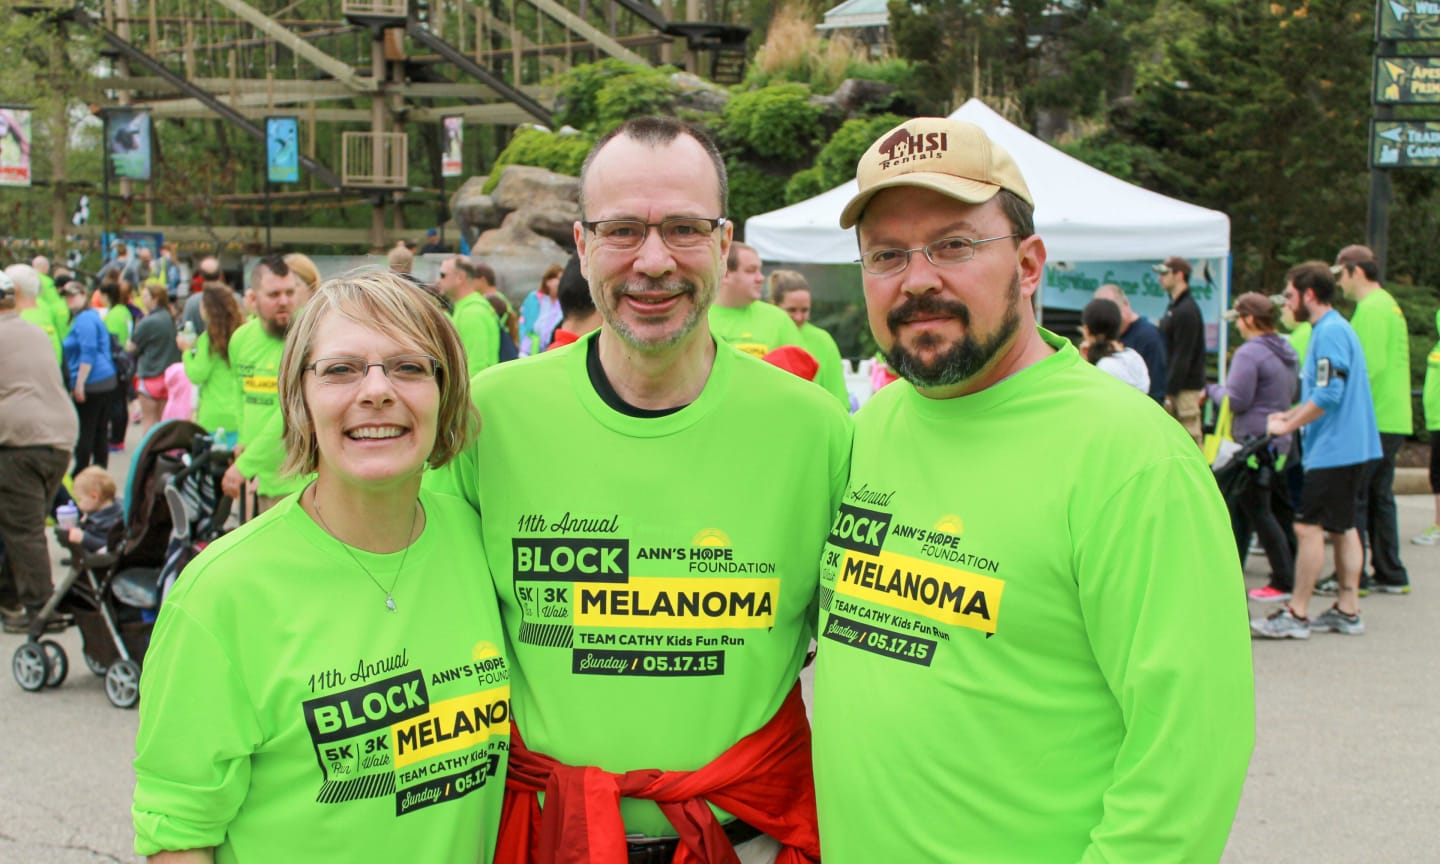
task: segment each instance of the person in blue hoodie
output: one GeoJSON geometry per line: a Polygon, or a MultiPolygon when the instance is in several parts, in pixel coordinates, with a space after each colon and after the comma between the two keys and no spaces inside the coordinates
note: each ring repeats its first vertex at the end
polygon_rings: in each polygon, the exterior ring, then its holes
{"type": "MultiPolygon", "coordinates": [[[[1241,295],[1223,317],[1234,322],[1245,342],[1234,352],[1225,385],[1209,385],[1206,396],[1218,405],[1228,396],[1233,417],[1232,436],[1236,442],[1266,434],[1267,415],[1288,410],[1294,402],[1298,378],[1298,356],[1292,346],[1275,331],[1279,312],[1273,302],[1259,293],[1249,292],[1241,295]]],[[[1290,599],[1293,588],[1294,558],[1289,537],[1272,508],[1272,485],[1280,482],[1278,473],[1291,449],[1291,435],[1278,436],[1267,451],[1257,455],[1250,473],[1229,504],[1242,518],[1238,520],[1236,538],[1241,560],[1246,556],[1251,529],[1257,534],[1272,569],[1268,585],[1248,592],[1252,600],[1272,602],[1290,599]]]]}
{"type": "Polygon", "coordinates": [[[111,336],[98,310],[87,305],[83,287],[72,281],[65,286],[65,300],[74,317],[62,347],[69,384],[79,420],[79,434],[75,449],[75,463],[73,471],[76,475],[90,465],[107,466],[109,450],[108,421],[115,400],[123,398],[112,356],[111,336]]]}

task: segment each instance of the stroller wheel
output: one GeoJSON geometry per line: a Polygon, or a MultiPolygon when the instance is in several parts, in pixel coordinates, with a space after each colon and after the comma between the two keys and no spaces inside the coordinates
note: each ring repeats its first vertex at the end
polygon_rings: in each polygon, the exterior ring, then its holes
{"type": "Polygon", "coordinates": [[[49,661],[49,673],[46,680],[46,686],[52,687],[58,687],[64,682],[68,674],[68,658],[62,646],[57,641],[46,639],[39,643],[49,661]]]}
{"type": "Polygon", "coordinates": [[[139,693],[140,666],[132,660],[119,659],[106,670],[104,682],[107,698],[117,708],[128,709],[134,707],[138,701],[139,693]]]}
{"type": "Polygon", "coordinates": [[[87,668],[97,677],[104,677],[108,667],[96,660],[87,653],[82,653],[83,659],[87,668]]]}
{"type": "Polygon", "coordinates": [[[24,690],[33,692],[41,690],[45,685],[50,673],[48,660],[45,650],[36,643],[27,642],[18,647],[12,659],[12,671],[17,682],[24,690]]]}

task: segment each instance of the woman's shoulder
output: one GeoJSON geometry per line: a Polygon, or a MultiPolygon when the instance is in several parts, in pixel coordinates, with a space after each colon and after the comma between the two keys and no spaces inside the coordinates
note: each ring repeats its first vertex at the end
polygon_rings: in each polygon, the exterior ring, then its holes
{"type": "Polygon", "coordinates": [[[263,578],[266,574],[288,569],[299,552],[301,539],[289,524],[291,502],[286,500],[252,520],[243,524],[211,543],[184,568],[170,595],[181,600],[191,596],[212,597],[217,594],[227,596],[251,590],[256,579],[263,578]]]}

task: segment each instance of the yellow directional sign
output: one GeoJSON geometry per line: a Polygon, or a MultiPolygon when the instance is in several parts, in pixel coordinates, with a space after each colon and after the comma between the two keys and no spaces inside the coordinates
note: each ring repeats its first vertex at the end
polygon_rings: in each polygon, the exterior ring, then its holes
{"type": "Polygon", "coordinates": [[[1440,57],[1376,57],[1375,62],[1373,100],[1376,104],[1440,104],[1440,57]]]}

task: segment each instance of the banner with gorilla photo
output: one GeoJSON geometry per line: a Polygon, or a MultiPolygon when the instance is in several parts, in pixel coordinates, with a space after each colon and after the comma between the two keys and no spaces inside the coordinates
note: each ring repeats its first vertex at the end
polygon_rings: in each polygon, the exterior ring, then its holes
{"type": "Polygon", "coordinates": [[[443,144],[442,163],[442,176],[447,178],[462,176],[463,172],[462,156],[463,142],[463,117],[456,115],[442,117],[443,144]]]}
{"type": "Polygon", "coordinates": [[[106,141],[106,151],[111,164],[112,174],[115,178],[147,181],[151,179],[151,119],[147,111],[127,108],[118,108],[105,111],[106,141]]]}
{"type": "Polygon", "coordinates": [[[31,111],[27,108],[0,106],[0,186],[31,186],[31,169],[30,152],[32,136],[31,111]]]}

